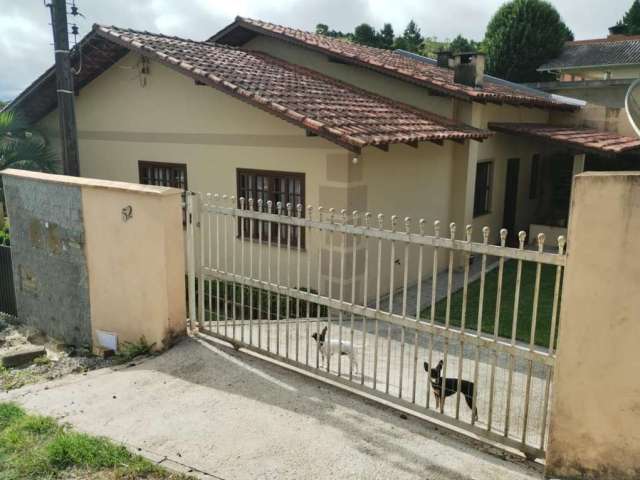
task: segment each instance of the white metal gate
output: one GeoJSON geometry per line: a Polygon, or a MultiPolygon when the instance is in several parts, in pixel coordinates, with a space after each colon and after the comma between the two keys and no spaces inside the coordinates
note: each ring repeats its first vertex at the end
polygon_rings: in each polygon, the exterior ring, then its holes
{"type": "Polygon", "coordinates": [[[564,239],[560,237],[553,253],[545,251],[544,235],[538,236],[534,249],[525,248],[525,232],[518,233],[519,248],[506,247],[507,231],[500,230],[494,246],[489,228],[483,227],[480,242],[473,242],[471,226],[466,228],[462,239],[456,238],[456,226],[452,222],[445,237],[437,220],[427,235],[425,222],[392,216],[386,223],[384,216],[322,209],[223,196],[193,194],[187,196],[188,214],[189,311],[200,331],[382,399],[524,452],[528,457],[544,457],[563,267],[565,263],[564,239]],[[424,362],[432,369],[441,362],[442,385],[429,377],[424,362]],[[444,388],[446,401],[438,404],[434,392],[444,388]],[[318,343],[325,329],[323,348],[328,355],[324,361],[318,343]]]}

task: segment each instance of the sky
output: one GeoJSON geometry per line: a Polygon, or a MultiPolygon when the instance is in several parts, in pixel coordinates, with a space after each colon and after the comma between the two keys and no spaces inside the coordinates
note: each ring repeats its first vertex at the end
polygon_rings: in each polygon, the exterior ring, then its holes
{"type": "MultiPolygon", "coordinates": [[[[314,31],[316,23],[324,23],[337,30],[351,31],[357,25],[365,21],[379,29],[386,22],[391,22],[397,34],[402,31],[410,19],[415,19],[424,36],[435,36],[441,39],[450,39],[459,34],[478,40],[482,39],[487,23],[504,0],[169,0],[76,0],[76,4],[85,18],[76,17],[81,36],[88,33],[93,23],[98,23],[145,30],[200,40],[207,38],[232,21],[238,15],[260,19],[297,28],[314,31]]],[[[11,100],[53,63],[53,51],[49,12],[41,0],[0,0],[0,100],[11,100]]],[[[607,28],[618,21],[631,4],[633,0],[551,0],[577,39],[600,37],[606,36],[607,28]]]]}

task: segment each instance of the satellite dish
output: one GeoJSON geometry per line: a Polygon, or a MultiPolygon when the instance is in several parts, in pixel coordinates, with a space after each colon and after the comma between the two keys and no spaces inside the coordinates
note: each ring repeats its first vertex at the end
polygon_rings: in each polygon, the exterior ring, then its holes
{"type": "Polygon", "coordinates": [[[635,131],[637,136],[640,137],[640,79],[636,79],[630,86],[627,91],[625,98],[625,107],[629,121],[635,131]]]}

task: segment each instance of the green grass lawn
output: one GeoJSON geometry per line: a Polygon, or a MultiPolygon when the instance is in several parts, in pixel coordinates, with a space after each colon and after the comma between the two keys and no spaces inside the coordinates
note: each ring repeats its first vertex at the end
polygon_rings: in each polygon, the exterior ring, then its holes
{"type": "Polygon", "coordinates": [[[26,414],[24,410],[12,403],[0,403],[0,480],[56,479],[119,480],[148,479],[153,480],[184,480],[191,478],[180,474],[170,473],[147,460],[131,453],[125,448],[107,440],[72,431],[68,427],[59,425],[53,418],[26,414]]]}
{"type": "MultiPolygon", "coordinates": [[[[536,345],[548,347],[551,327],[552,308],[556,271],[556,267],[551,265],[542,265],[535,337],[536,345]]],[[[529,342],[533,311],[536,264],[523,261],[516,336],[519,341],[529,342]]],[[[505,262],[500,310],[499,335],[510,339],[512,331],[517,265],[515,260],[505,262]]],[[[482,331],[491,335],[494,331],[498,277],[498,267],[486,274],[482,320],[482,331]]],[[[465,325],[465,329],[477,329],[480,286],[480,279],[469,284],[465,325]]],[[[451,295],[450,325],[461,326],[463,289],[451,295]]],[[[436,303],[436,322],[445,324],[446,298],[436,303]]],[[[431,314],[429,306],[421,312],[422,318],[429,319],[431,314]]]]}

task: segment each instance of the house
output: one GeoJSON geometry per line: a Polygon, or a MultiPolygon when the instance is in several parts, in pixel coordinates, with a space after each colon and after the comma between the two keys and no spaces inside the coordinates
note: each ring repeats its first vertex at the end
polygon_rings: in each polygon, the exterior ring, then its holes
{"type": "MultiPolygon", "coordinates": [[[[282,202],[371,212],[424,218],[429,226],[435,219],[474,227],[474,239],[482,240],[481,227],[490,226],[492,243],[498,241],[499,228],[508,228],[512,241],[518,229],[537,233],[532,224],[566,225],[571,174],[583,170],[586,151],[612,166],[624,155],[640,150],[640,140],[580,126],[581,102],[515,85],[484,75],[484,60],[481,54],[464,54],[438,63],[241,17],[204,42],[114,27],[97,25],[77,46],[71,58],[80,71],[76,76],[76,110],[82,176],[175,186],[180,188],[282,202]]],[[[55,74],[51,67],[7,107],[20,110],[52,137],[57,133],[55,74]]],[[[319,245],[305,245],[310,255],[319,245]]]]}
{"type": "Polygon", "coordinates": [[[612,27],[607,38],[601,38],[567,42],[558,57],[540,66],[537,71],[550,73],[556,76],[556,81],[544,82],[532,85],[543,90],[582,99],[589,102],[619,109],[624,107],[625,94],[630,84],[640,77],[640,36],[629,36],[616,33],[616,27],[612,27]]]}

